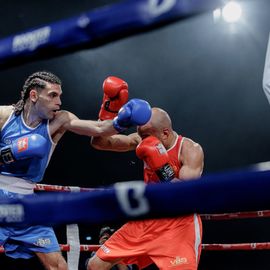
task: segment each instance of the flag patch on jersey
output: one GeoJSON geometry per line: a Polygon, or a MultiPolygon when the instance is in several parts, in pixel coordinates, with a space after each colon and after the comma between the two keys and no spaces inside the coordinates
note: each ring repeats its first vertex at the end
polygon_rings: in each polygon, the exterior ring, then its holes
{"type": "Polygon", "coordinates": [[[20,152],[24,151],[28,149],[28,137],[24,137],[26,138],[22,138],[18,139],[17,145],[18,151],[19,152],[20,152]]]}

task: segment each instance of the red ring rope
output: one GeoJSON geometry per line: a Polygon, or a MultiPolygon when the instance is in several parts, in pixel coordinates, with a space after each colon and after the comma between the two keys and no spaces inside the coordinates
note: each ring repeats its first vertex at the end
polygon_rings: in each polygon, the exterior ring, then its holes
{"type": "Polygon", "coordinates": [[[71,186],[67,186],[53,185],[40,184],[36,184],[34,188],[34,190],[39,191],[45,191],[66,192],[78,191],[80,192],[91,191],[100,190],[102,189],[92,188],[87,188],[71,186]]]}
{"type": "Polygon", "coordinates": [[[270,249],[270,242],[265,242],[261,243],[247,243],[229,244],[203,244],[202,247],[203,250],[214,251],[214,250],[218,251],[223,250],[261,250],[266,250],[270,249]]]}
{"type": "MultiPolygon", "coordinates": [[[[208,251],[222,251],[243,250],[269,250],[270,248],[270,242],[263,242],[261,243],[248,243],[228,244],[202,244],[202,249],[208,251]]],[[[95,251],[101,246],[99,245],[80,245],[80,251],[83,252],[88,252],[95,251]]],[[[64,251],[69,252],[71,247],[67,244],[59,244],[61,251],[64,251]]],[[[0,253],[4,253],[4,249],[3,246],[0,246],[0,253]]]]}
{"type": "Polygon", "coordinates": [[[242,212],[233,213],[217,214],[204,214],[200,215],[203,220],[227,220],[245,218],[251,218],[266,217],[270,217],[270,210],[263,210],[261,211],[242,212]]]}

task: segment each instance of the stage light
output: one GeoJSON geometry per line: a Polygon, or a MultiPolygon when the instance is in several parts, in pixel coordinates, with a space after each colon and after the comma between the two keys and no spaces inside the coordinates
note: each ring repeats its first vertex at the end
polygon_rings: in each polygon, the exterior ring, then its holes
{"type": "Polygon", "coordinates": [[[229,23],[233,23],[238,21],[241,17],[242,13],[242,9],[239,3],[232,1],[230,1],[223,7],[222,12],[222,16],[224,20],[225,21],[229,23]]]}

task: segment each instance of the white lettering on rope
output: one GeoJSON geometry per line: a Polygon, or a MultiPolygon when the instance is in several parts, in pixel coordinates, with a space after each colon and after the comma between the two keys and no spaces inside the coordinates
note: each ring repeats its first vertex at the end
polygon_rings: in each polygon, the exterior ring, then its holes
{"type": "Polygon", "coordinates": [[[150,0],[148,1],[149,11],[150,13],[155,16],[158,16],[170,10],[175,5],[177,0],[164,0],[160,2],[159,0],[150,0]]]}
{"type": "Polygon", "coordinates": [[[22,205],[20,204],[15,204],[11,205],[7,204],[4,204],[0,205],[0,221],[9,222],[22,222],[24,219],[24,209],[22,205]]]}
{"type": "Polygon", "coordinates": [[[125,182],[117,183],[114,185],[116,192],[116,196],[121,208],[127,215],[132,216],[137,216],[145,214],[149,211],[150,207],[147,199],[144,195],[145,189],[145,185],[143,181],[131,181],[129,182],[125,182]],[[133,200],[133,204],[132,206],[132,202],[133,200]]]}
{"type": "Polygon", "coordinates": [[[36,49],[39,46],[47,42],[49,39],[51,31],[51,27],[47,26],[30,32],[21,34],[14,37],[12,45],[12,51],[15,52],[19,52],[24,50],[28,50],[32,51],[36,49]]]}

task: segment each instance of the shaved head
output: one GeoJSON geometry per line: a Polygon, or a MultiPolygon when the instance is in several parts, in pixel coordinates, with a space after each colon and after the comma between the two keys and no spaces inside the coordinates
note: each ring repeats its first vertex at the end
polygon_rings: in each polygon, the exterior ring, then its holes
{"type": "Polygon", "coordinates": [[[162,109],[155,107],[153,108],[152,109],[152,115],[150,121],[149,121],[153,128],[157,129],[158,130],[165,128],[172,129],[172,123],[170,118],[167,112],[162,109]]]}
{"type": "Polygon", "coordinates": [[[138,133],[142,139],[143,139],[149,136],[154,136],[160,140],[164,145],[165,147],[170,146],[172,141],[173,141],[174,136],[174,132],[172,128],[172,123],[170,117],[167,112],[160,108],[155,107],[153,108],[152,109],[152,114],[150,119],[145,125],[141,126],[138,127],[138,133]]]}

